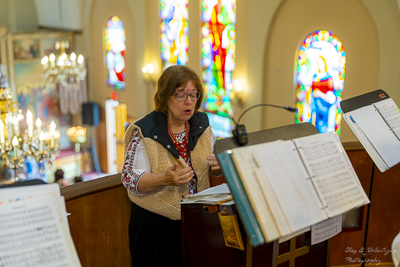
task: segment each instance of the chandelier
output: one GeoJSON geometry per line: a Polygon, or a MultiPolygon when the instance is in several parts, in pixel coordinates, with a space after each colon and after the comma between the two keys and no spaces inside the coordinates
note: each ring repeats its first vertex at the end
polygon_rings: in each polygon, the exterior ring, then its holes
{"type": "Polygon", "coordinates": [[[24,166],[24,159],[32,157],[39,163],[45,161],[52,164],[59,151],[58,141],[60,137],[60,133],[57,129],[54,120],[47,127],[47,131],[42,130],[42,122],[40,118],[36,119],[34,128],[34,120],[32,112],[29,109],[26,114],[26,123],[24,123],[24,117],[21,110],[18,106],[18,102],[14,101],[2,66],[0,64],[0,148],[1,152],[0,169],[6,168],[15,170],[15,179],[18,179],[18,167],[24,166]],[[23,125],[26,127],[19,127],[23,125]]]}
{"type": "Polygon", "coordinates": [[[49,83],[54,84],[60,83],[64,87],[69,83],[73,83],[84,80],[86,76],[87,71],[85,66],[84,59],[83,55],[77,56],[75,52],[67,54],[69,47],[69,43],[67,39],[62,41],[57,41],[55,44],[55,53],[52,53],[48,56],[44,56],[41,61],[42,67],[43,65],[42,77],[45,81],[49,83]]]}

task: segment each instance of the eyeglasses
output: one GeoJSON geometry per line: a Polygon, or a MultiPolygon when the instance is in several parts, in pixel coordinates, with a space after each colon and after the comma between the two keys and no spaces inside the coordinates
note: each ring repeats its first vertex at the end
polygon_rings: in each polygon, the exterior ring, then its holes
{"type": "Polygon", "coordinates": [[[200,98],[201,94],[201,92],[195,92],[191,93],[175,92],[174,95],[176,100],[180,102],[184,102],[190,95],[190,97],[192,101],[196,101],[200,98]]]}

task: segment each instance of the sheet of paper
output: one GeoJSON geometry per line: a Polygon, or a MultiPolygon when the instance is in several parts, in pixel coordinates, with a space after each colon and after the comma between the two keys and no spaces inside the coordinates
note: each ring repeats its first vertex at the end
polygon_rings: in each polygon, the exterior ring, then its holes
{"type": "MultiPolygon", "coordinates": [[[[369,105],[347,113],[352,117],[354,123],[358,125],[382,159],[386,164],[389,168],[399,163],[400,161],[400,141],[386,123],[380,114],[377,110],[374,105],[369,105]]],[[[382,113],[389,117],[388,107],[378,102],[377,104],[381,109],[382,113]]]]}
{"type": "Polygon", "coordinates": [[[242,182],[244,188],[250,201],[260,227],[265,239],[269,242],[277,239],[280,237],[280,233],[273,217],[274,216],[270,209],[266,199],[256,178],[255,171],[259,166],[255,160],[251,149],[261,145],[254,145],[250,147],[242,147],[234,148],[232,156],[239,175],[240,175],[242,182]]]}
{"type": "Polygon", "coordinates": [[[330,217],[341,214],[353,208],[361,206],[370,203],[364,191],[361,187],[353,168],[337,136],[333,132],[328,132],[296,139],[295,141],[309,174],[311,175],[312,181],[329,216],[330,217]]]}
{"type": "Polygon", "coordinates": [[[341,232],[342,230],[342,215],[339,215],[332,218],[331,218],[312,226],[311,229],[311,245],[314,245],[324,241],[328,239],[341,232]]]}
{"type": "Polygon", "coordinates": [[[377,152],[375,148],[371,142],[367,137],[360,127],[351,116],[349,113],[345,113],[347,114],[343,114],[343,117],[356,136],[363,146],[373,161],[381,172],[383,172],[389,168],[387,164],[383,160],[381,156],[377,152]]]}
{"type": "Polygon", "coordinates": [[[373,104],[385,121],[389,126],[398,139],[400,140],[400,111],[398,107],[392,98],[389,98],[382,101],[377,102],[373,104]]]}
{"type": "Polygon", "coordinates": [[[254,153],[259,165],[263,170],[276,195],[279,203],[288,221],[292,231],[297,231],[323,220],[327,218],[317,194],[314,189],[308,173],[307,172],[293,142],[291,141],[286,141],[279,143],[266,143],[262,146],[254,147],[254,153]]]}
{"type": "Polygon", "coordinates": [[[81,266],[74,247],[71,237],[64,226],[63,228],[56,208],[56,204],[51,196],[40,196],[33,198],[20,200],[3,204],[0,207],[0,266],[39,266],[43,267],[52,266],[72,266],[81,266]]]}
{"type": "Polygon", "coordinates": [[[228,186],[225,182],[223,184],[213,187],[207,189],[195,194],[186,196],[181,202],[181,204],[199,203],[208,204],[216,204],[222,202],[228,201],[233,199],[228,186]]]}

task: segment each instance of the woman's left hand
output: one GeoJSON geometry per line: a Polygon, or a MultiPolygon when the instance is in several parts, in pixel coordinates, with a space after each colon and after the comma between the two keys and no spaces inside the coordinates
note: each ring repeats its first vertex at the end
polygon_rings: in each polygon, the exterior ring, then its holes
{"type": "Polygon", "coordinates": [[[206,158],[210,167],[210,171],[213,176],[217,176],[218,177],[222,175],[221,168],[219,163],[216,157],[217,156],[210,156],[206,158]]]}

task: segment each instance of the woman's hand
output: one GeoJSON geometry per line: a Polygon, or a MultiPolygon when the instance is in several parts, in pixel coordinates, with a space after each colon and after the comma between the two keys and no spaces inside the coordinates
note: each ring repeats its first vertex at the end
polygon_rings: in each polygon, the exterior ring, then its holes
{"type": "Polygon", "coordinates": [[[210,166],[210,172],[213,176],[218,177],[220,177],[222,174],[220,165],[216,157],[217,156],[210,156],[206,158],[210,166]]]}
{"type": "Polygon", "coordinates": [[[178,163],[174,161],[174,164],[166,170],[165,175],[164,173],[164,178],[161,182],[163,185],[168,186],[177,186],[188,183],[194,176],[194,172],[191,167],[182,168],[178,168],[178,163]]]}

